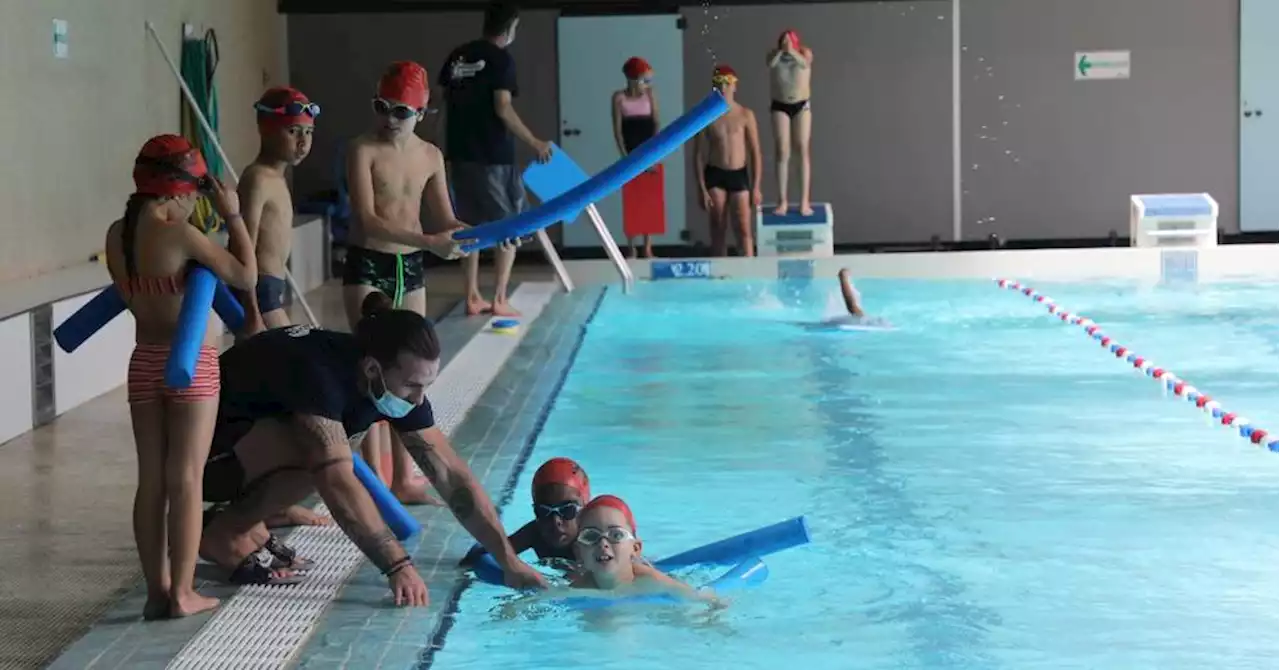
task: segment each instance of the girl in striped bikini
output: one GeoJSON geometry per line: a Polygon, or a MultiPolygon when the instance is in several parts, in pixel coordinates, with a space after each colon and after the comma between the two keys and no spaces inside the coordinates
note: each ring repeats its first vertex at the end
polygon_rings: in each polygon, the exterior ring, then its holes
{"type": "Polygon", "coordinates": [[[123,218],[110,226],[106,240],[107,268],[135,320],[137,343],[129,364],[127,388],[138,459],[138,483],[133,512],[135,538],[148,590],[143,616],[148,619],[191,615],[215,607],[219,602],[194,591],[194,571],[202,528],[202,472],[210,446],[218,408],[219,374],[216,327],[208,328],[190,387],[181,389],[166,388],[164,373],[183,298],[185,276],[193,262],[203,265],[232,287],[252,293],[257,275],[253,245],[239,213],[239,202],[234,188],[226,188],[209,175],[202,155],[183,136],[163,135],[150,139],[142,148],[132,168],[136,191],[130,196],[123,218]],[[227,224],[230,252],[188,222],[201,195],[207,195],[227,224]]]}

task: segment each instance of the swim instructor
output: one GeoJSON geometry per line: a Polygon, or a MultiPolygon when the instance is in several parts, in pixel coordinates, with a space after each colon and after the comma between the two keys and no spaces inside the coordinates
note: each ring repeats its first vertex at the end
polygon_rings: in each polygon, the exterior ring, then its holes
{"type": "Polygon", "coordinates": [[[397,604],[425,605],[429,594],[408,553],[391,532],[353,471],[351,441],[358,441],[374,422],[388,421],[399,434],[409,454],[446,501],[455,518],[500,562],[510,586],[524,588],[546,585],[539,573],[516,557],[489,496],[438,426],[425,392],[438,375],[440,347],[431,323],[414,311],[392,309],[386,296],[376,292],[367,299],[353,334],[296,326],[266,331],[235,345],[219,357],[222,381],[217,421],[205,476],[208,486],[230,486],[230,506],[211,520],[201,541],[201,555],[238,574],[240,583],[275,583],[285,577],[251,561],[265,533],[261,522],[317,490],[340,528],[387,578],[397,604]]]}

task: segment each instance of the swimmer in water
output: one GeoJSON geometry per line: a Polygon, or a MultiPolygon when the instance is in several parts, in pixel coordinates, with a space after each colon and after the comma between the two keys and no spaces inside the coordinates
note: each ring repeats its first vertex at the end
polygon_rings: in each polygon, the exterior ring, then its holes
{"type": "Polygon", "coordinates": [[[642,542],[637,535],[635,518],[628,505],[620,498],[610,495],[602,495],[591,500],[579,513],[578,532],[574,548],[581,570],[571,581],[570,588],[618,591],[623,590],[665,593],[695,600],[702,600],[718,606],[725,606],[712,592],[696,590],[687,584],[669,576],[654,568],[641,556],[642,542]]]}
{"type": "MultiPolygon", "coordinates": [[[[579,531],[578,521],[584,505],[590,500],[589,476],[580,465],[571,459],[558,457],[543,463],[535,473],[532,486],[532,499],[535,519],[527,523],[508,538],[513,550],[518,554],[530,549],[534,550],[539,559],[559,559],[575,561],[574,545],[579,531]]],[[[477,545],[464,558],[462,563],[467,565],[486,550],[477,545]]]]}
{"type": "Polygon", "coordinates": [[[866,317],[861,307],[860,295],[853,285],[850,279],[850,272],[848,268],[842,268],[838,273],[838,277],[841,287],[842,295],[849,315],[861,319],[866,317]]]}

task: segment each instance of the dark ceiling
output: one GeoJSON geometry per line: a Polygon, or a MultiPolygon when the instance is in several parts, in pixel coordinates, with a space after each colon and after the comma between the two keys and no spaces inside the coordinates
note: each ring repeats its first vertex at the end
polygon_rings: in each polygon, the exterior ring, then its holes
{"type": "MultiPolygon", "coordinates": [[[[515,3],[522,9],[557,9],[569,14],[610,14],[615,15],[661,13],[673,13],[683,6],[724,5],[737,6],[840,2],[870,2],[876,0],[735,0],[724,2],[705,2],[701,0],[522,0],[515,3]]],[[[283,14],[331,14],[433,12],[482,10],[491,0],[278,0],[278,11],[283,14]]]]}

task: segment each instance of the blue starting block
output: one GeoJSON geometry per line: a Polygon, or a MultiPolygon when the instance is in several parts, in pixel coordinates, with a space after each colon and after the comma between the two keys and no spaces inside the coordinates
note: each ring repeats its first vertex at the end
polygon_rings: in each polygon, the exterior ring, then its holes
{"type": "Polygon", "coordinates": [[[1137,194],[1131,196],[1130,245],[1137,247],[1211,247],[1217,245],[1217,219],[1220,205],[1207,193],[1194,194],[1137,194]]]}
{"type": "Polygon", "coordinates": [[[776,204],[767,204],[757,209],[756,235],[757,252],[759,256],[787,256],[830,257],[834,255],[833,211],[830,203],[813,203],[813,214],[806,216],[801,213],[798,206],[790,206],[785,214],[774,214],[776,204]]]}

